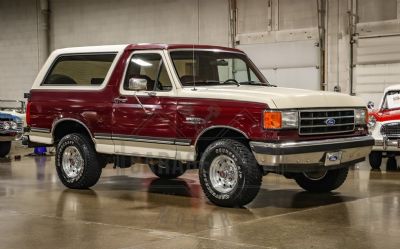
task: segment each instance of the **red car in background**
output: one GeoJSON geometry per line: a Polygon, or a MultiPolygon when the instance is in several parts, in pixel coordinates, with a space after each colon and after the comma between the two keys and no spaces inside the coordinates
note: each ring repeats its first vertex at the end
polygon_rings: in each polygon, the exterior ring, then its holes
{"type": "Polygon", "coordinates": [[[396,170],[397,168],[396,156],[400,154],[400,85],[394,85],[385,89],[383,98],[378,108],[374,108],[374,105],[371,101],[368,105],[370,110],[369,115],[369,128],[371,133],[375,140],[375,144],[372,151],[369,156],[369,160],[370,164],[373,169],[380,169],[383,157],[387,157],[387,170],[396,170]]]}

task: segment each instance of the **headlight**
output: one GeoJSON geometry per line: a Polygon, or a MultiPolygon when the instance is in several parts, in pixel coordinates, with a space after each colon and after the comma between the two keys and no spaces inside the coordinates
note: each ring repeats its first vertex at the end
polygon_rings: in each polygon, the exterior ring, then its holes
{"type": "Polygon", "coordinates": [[[12,130],[17,130],[18,128],[18,127],[17,123],[13,122],[10,122],[10,126],[12,130]]]}
{"type": "Polygon", "coordinates": [[[355,111],[354,116],[355,114],[354,120],[356,125],[363,125],[367,124],[368,120],[367,121],[368,116],[367,109],[355,109],[355,111]]]}
{"type": "Polygon", "coordinates": [[[264,123],[263,125],[265,129],[274,129],[293,128],[297,128],[298,126],[298,112],[292,111],[266,111],[265,110],[263,119],[264,123]]]}
{"type": "Polygon", "coordinates": [[[9,130],[10,128],[10,123],[8,122],[3,122],[3,129],[5,130],[9,130]]]}
{"type": "Polygon", "coordinates": [[[371,130],[376,124],[376,118],[372,115],[370,115],[369,118],[368,122],[368,126],[371,130]]]}

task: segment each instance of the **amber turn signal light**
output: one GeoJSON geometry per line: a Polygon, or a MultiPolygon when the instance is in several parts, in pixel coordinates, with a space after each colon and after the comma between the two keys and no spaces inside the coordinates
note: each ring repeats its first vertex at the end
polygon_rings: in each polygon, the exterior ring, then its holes
{"type": "Polygon", "coordinates": [[[281,112],[264,112],[264,128],[267,129],[280,129],[282,126],[282,116],[281,112]]]}

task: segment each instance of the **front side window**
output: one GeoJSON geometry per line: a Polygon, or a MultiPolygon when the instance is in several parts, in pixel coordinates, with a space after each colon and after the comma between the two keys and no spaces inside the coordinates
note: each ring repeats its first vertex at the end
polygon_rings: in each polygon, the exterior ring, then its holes
{"type": "Polygon", "coordinates": [[[107,54],[96,54],[64,55],[60,56],[55,62],[46,78],[42,84],[42,85],[75,86],[97,86],[102,84],[116,56],[115,52],[107,54]]]}
{"type": "Polygon", "coordinates": [[[167,72],[165,65],[160,54],[156,53],[139,53],[133,55],[130,59],[125,78],[124,83],[124,90],[129,90],[129,79],[134,78],[145,79],[147,82],[147,91],[170,91],[172,88],[172,84],[167,72]]]}
{"type": "Polygon", "coordinates": [[[250,84],[259,85],[268,83],[265,79],[248,59],[245,55],[237,53],[206,51],[198,51],[172,51],[170,54],[177,73],[183,86],[204,85],[235,84],[250,84]]]}

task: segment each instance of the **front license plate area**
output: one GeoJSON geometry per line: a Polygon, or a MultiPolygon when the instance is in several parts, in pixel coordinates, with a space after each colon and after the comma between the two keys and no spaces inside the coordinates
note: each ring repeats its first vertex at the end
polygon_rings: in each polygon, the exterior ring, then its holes
{"type": "Polygon", "coordinates": [[[325,162],[325,166],[339,165],[341,163],[342,151],[337,151],[339,152],[328,152],[326,153],[325,162]]]}

